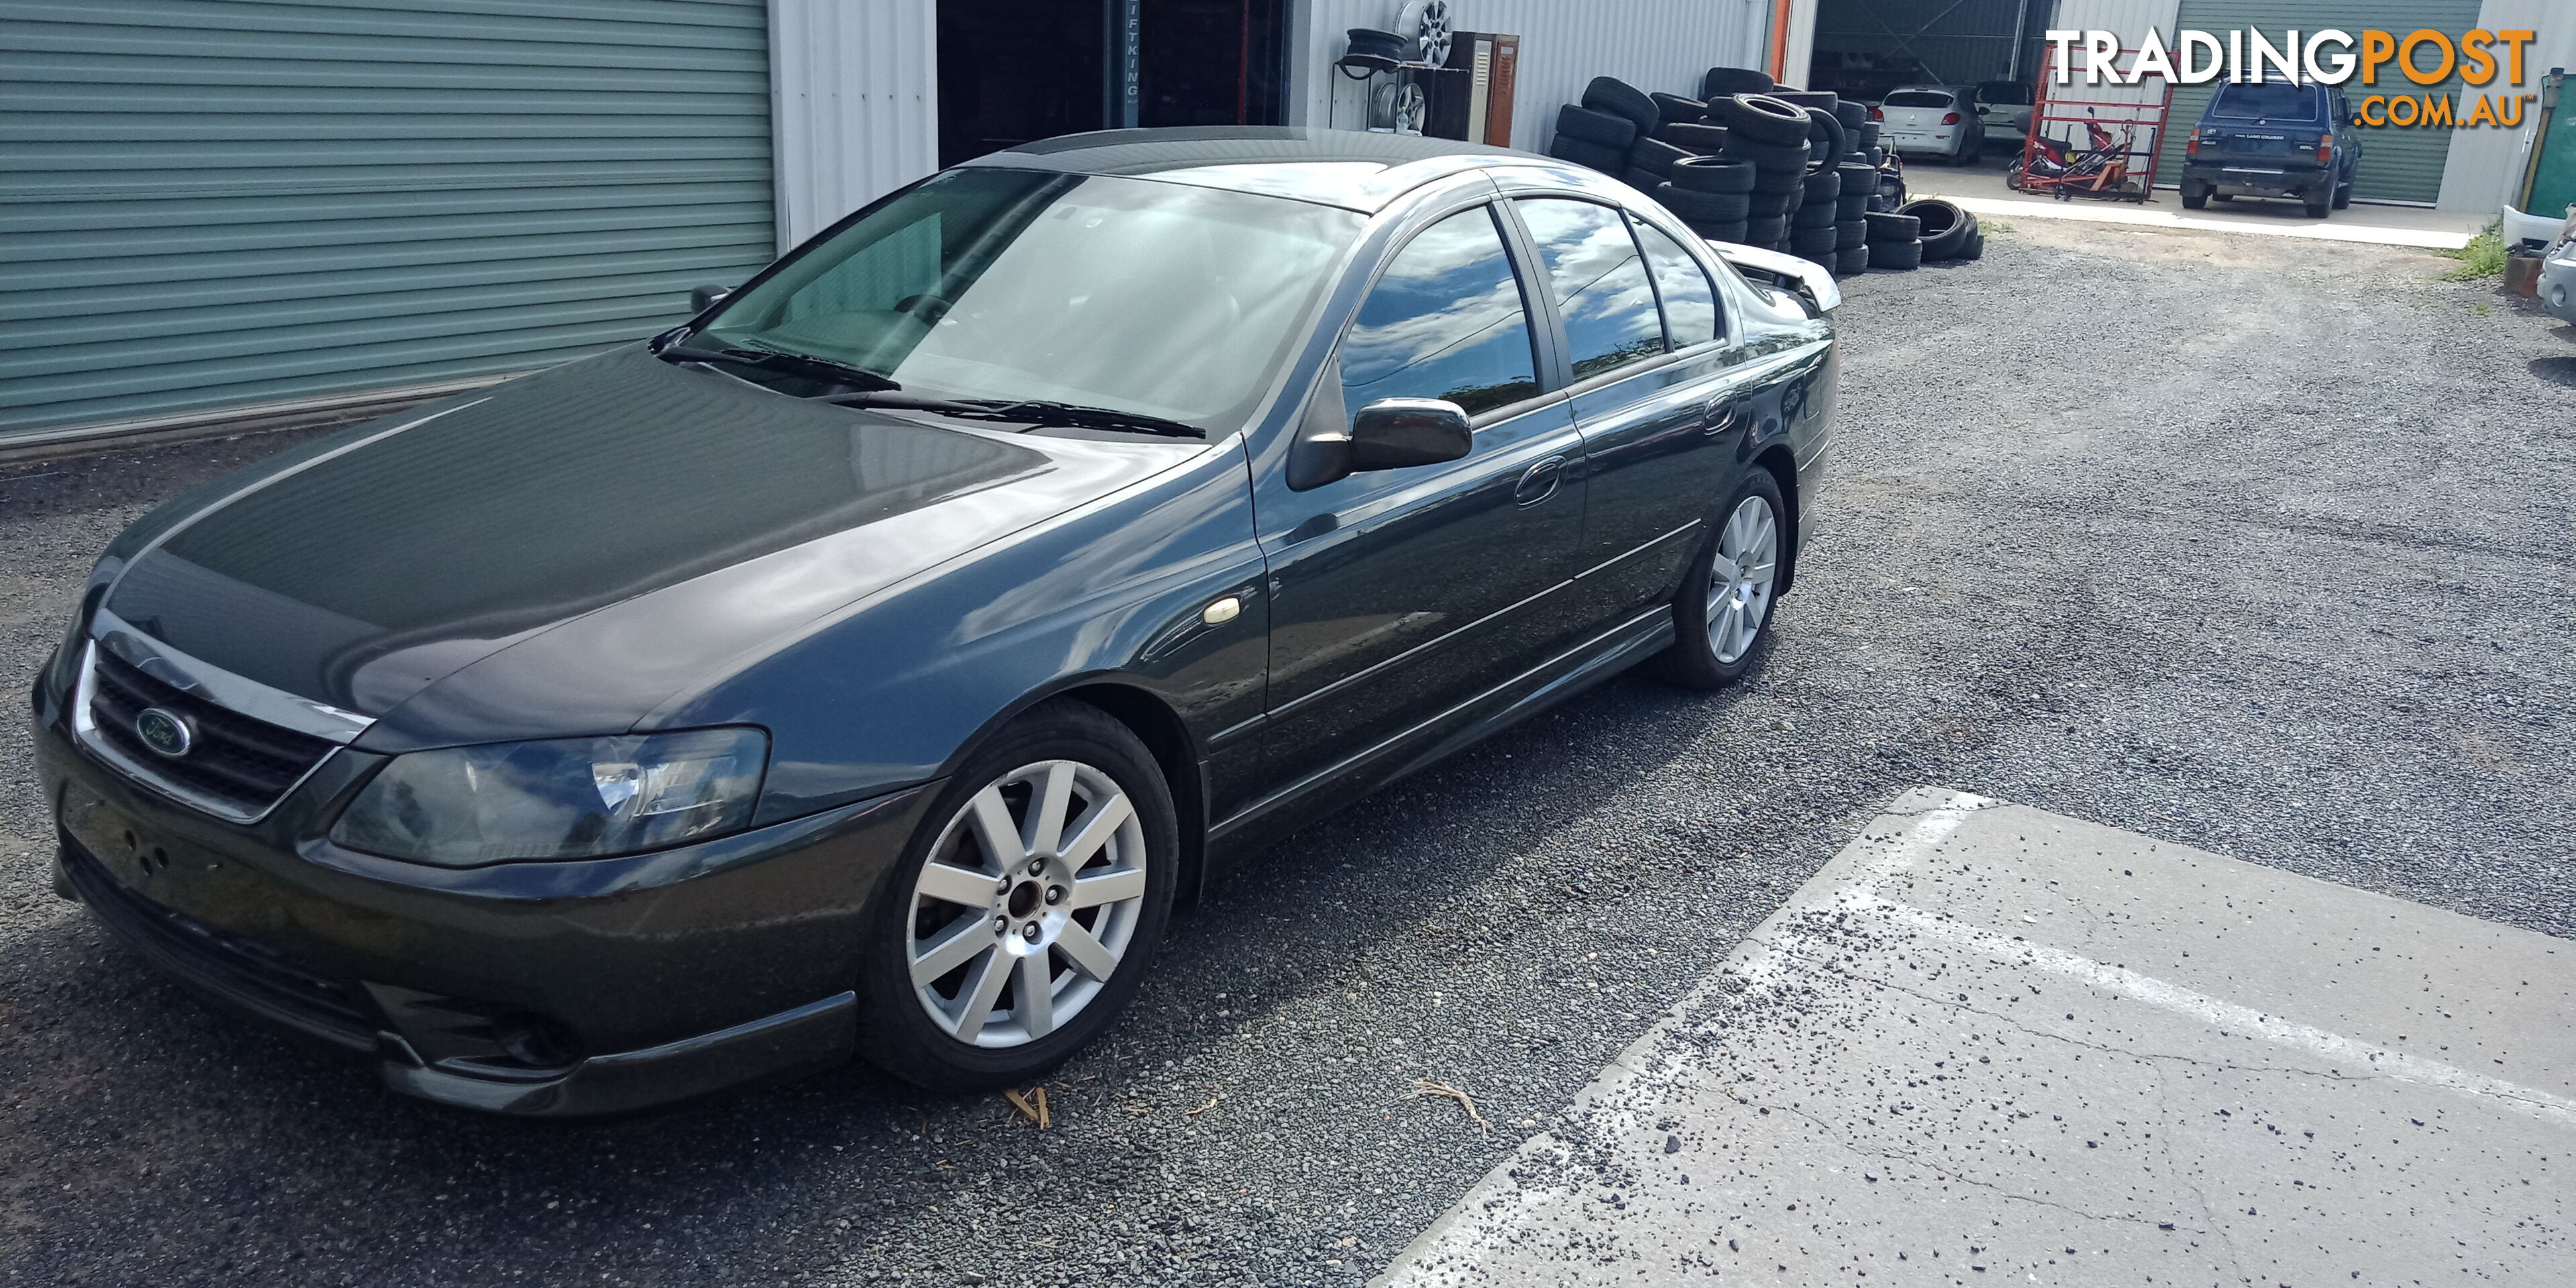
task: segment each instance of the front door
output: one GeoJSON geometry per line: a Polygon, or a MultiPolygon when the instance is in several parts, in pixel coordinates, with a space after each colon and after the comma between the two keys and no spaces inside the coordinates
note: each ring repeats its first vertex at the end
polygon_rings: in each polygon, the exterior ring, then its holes
{"type": "Polygon", "coordinates": [[[1395,252],[1343,337],[1308,413],[1340,418],[1390,396],[1447,399],[1467,409],[1477,432],[1470,456],[1442,465],[1362,473],[1299,491],[1286,473],[1256,480],[1257,520],[1272,576],[1270,714],[1263,754],[1264,774],[1282,797],[1368,763],[1469,700],[1502,685],[1568,646],[1579,624],[1568,593],[1582,531],[1581,440],[1564,397],[1545,392],[1523,285],[1494,209],[1480,204],[1435,222],[1395,252]]]}

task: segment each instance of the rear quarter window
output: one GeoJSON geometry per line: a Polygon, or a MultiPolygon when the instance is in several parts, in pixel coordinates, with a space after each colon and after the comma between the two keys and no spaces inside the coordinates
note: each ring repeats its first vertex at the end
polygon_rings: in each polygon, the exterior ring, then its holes
{"type": "Polygon", "coordinates": [[[1936,107],[1947,108],[1955,105],[1953,96],[1947,93],[1928,91],[1897,91],[1885,96],[1882,107],[1931,108],[1936,107]]]}

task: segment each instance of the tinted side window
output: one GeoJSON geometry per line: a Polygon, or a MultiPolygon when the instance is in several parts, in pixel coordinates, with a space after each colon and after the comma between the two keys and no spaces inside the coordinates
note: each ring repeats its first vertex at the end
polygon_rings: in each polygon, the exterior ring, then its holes
{"type": "Polygon", "coordinates": [[[1347,409],[1353,412],[1376,400],[1392,397],[1436,398],[1456,402],[1472,415],[1536,396],[1539,391],[1527,313],[1513,268],[1491,211],[1483,207],[1448,217],[1422,232],[1395,256],[1362,305],[1341,347],[1339,359],[1347,409]]]}
{"type": "Polygon", "coordinates": [[[1564,324],[1575,379],[1581,380],[1664,352],[1662,327],[1644,264],[1622,214],[1608,207],[1566,199],[1521,199],[1516,205],[1538,246],[1564,324]]]}
{"type": "Polygon", "coordinates": [[[1640,223],[1635,228],[1662,304],[1667,340],[1675,351],[1716,339],[1718,334],[1715,292],[1704,271],[1677,242],[1655,227],[1640,223]]]}

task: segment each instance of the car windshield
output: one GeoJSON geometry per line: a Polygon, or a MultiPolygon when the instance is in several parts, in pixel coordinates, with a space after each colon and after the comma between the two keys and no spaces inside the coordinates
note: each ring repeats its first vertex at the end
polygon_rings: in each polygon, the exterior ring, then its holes
{"type": "Polygon", "coordinates": [[[1351,212],[1293,200],[1136,179],[975,167],[943,173],[895,197],[802,253],[773,276],[729,300],[690,341],[692,348],[763,349],[826,359],[898,382],[907,394],[959,399],[1048,400],[1230,429],[1251,413],[1334,263],[1363,221],[1351,212]]]}
{"type": "Polygon", "coordinates": [[[1919,90],[1902,90],[1889,93],[1882,103],[1882,107],[1946,108],[1954,105],[1953,96],[1944,92],[1919,90]]]}
{"type": "Polygon", "coordinates": [[[2211,103],[2207,115],[2214,118],[2248,119],[2314,120],[2323,118],[2325,94],[2321,87],[2277,83],[2224,85],[2211,103]]]}

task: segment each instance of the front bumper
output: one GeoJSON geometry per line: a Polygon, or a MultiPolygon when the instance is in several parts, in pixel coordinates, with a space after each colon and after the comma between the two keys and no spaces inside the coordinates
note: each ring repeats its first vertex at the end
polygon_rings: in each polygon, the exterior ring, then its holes
{"type": "Polygon", "coordinates": [[[227,824],[138,787],[85,754],[41,714],[34,735],[41,783],[60,825],[55,881],[154,966],[215,1002],[379,1060],[393,1089],[449,1104],[509,1114],[566,1116],[624,1111],[846,1060],[856,1047],[854,981],[869,907],[932,794],[926,786],[686,848],[614,859],[440,870],[341,850],[322,838],[322,820],[347,787],[320,770],[258,825],[227,824]]]}
{"type": "Polygon", "coordinates": [[[2537,296],[2545,312],[2564,321],[2576,324],[2576,245],[2562,251],[2558,257],[2544,260],[2537,284],[2537,296]]]}

